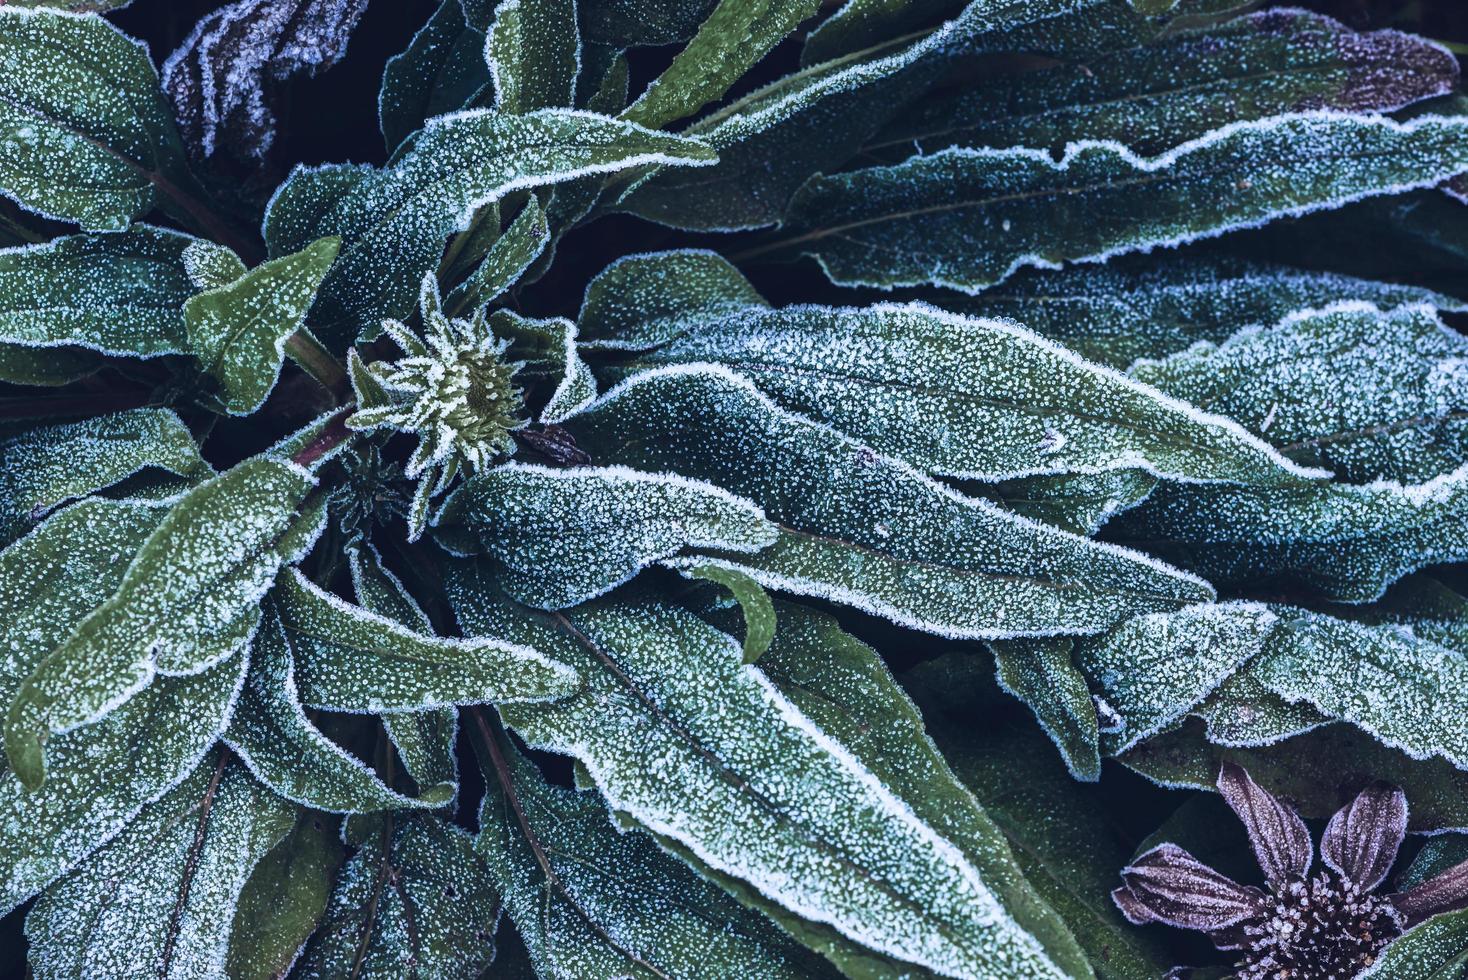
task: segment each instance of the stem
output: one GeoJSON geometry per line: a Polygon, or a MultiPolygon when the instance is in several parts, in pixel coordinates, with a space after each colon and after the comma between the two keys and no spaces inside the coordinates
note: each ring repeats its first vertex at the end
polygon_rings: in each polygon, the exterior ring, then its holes
{"type": "Polygon", "coordinates": [[[338,403],[344,400],[350,388],[347,372],[340,362],[303,327],[290,336],[285,343],[286,353],[300,366],[327,389],[338,403]]]}
{"type": "Polygon", "coordinates": [[[314,439],[292,457],[292,463],[308,468],[353,435],[353,431],[346,426],[346,420],[356,408],[352,405],[348,405],[337,412],[314,439]]]}
{"type": "Polygon", "coordinates": [[[175,203],[182,213],[179,217],[185,217],[205,236],[231,249],[249,266],[258,265],[265,257],[263,247],[242,235],[221,219],[202,202],[168,178],[157,172],[145,171],[145,175],[158,189],[175,203]]]}

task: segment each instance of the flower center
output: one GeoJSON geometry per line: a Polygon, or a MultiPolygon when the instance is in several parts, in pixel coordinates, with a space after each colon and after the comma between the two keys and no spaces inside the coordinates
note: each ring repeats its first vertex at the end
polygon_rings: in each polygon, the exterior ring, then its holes
{"type": "Polygon", "coordinates": [[[1382,948],[1403,931],[1400,916],[1385,898],[1361,891],[1356,885],[1328,870],[1307,881],[1294,881],[1275,896],[1275,911],[1263,924],[1248,929],[1244,958],[1238,965],[1238,980],[1350,980],[1374,963],[1382,948]]]}

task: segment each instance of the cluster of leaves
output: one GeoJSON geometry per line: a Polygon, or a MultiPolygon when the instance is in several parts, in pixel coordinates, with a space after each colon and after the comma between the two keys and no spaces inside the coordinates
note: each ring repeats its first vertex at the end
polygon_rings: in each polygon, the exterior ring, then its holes
{"type": "MultiPolygon", "coordinates": [[[[1437,834],[1397,876],[1408,884],[1462,858],[1468,819],[1468,584],[1453,563],[1468,561],[1468,341],[1452,325],[1468,308],[1468,99],[1448,49],[1395,31],[1355,32],[1319,13],[1211,0],[444,0],[380,73],[381,164],[298,166],[267,196],[230,176],[292,143],[275,110],[291,79],[339,62],[367,0],[236,0],[208,14],[162,67],[103,16],[113,0],[14,0],[0,12],[0,299],[0,908],[35,977],[776,977],[1157,978],[1193,950],[1126,923],[1108,898],[1128,860],[1162,838],[1217,857],[1215,799],[1196,791],[1151,839],[1161,786],[1207,790],[1227,760],[1320,819],[1377,778],[1405,787],[1413,832],[1437,834]],[[589,270],[583,244],[615,246],[589,270]]],[[[1468,911],[1433,918],[1389,947],[1376,973],[1401,978],[1465,976],[1468,911]]]]}

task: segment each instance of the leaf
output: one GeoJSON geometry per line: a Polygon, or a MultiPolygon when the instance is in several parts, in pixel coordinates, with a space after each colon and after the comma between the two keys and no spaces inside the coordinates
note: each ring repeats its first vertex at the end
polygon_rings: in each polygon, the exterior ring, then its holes
{"type": "Polygon", "coordinates": [[[591,345],[615,349],[645,349],[658,346],[684,332],[690,323],[710,321],[746,308],[767,305],[740,271],[715,251],[688,249],[626,256],[615,261],[590,281],[577,319],[582,334],[591,345]]]}
{"type": "Polygon", "coordinates": [[[118,483],[150,466],[195,479],[210,473],[188,429],[172,410],[144,408],[91,418],[80,422],[40,426],[0,441],[0,540],[10,541],[62,504],[118,483]]]}
{"type": "Polygon", "coordinates": [[[295,969],[300,976],[382,978],[409,976],[430,980],[481,975],[495,954],[492,939],[500,913],[499,900],[466,832],[432,816],[408,814],[400,819],[384,816],[381,832],[372,834],[342,869],[320,927],[312,937],[295,969]]]}
{"type": "Polygon", "coordinates": [[[225,409],[232,415],[249,415],[258,410],[276,384],[284,358],[286,341],[304,326],[305,316],[337,253],[340,240],[325,237],[301,252],[266,262],[227,285],[215,288],[191,298],[184,307],[190,346],[206,372],[216,378],[225,390],[225,409]]]}
{"type": "Polygon", "coordinates": [[[699,165],[711,161],[713,153],[699,143],[576,110],[543,110],[513,117],[486,110],[471,110],[432,119],[383,171],[296,171],[274,198],[266,218],[267,237],[275,255],[297,236],[284,229],[310,226],[312,237],[335,235],[343,239],[341,254],[323,284],[312,322],[326,342],[342,346],[364,328],[376,329],[380,317],[403,317],[413,308],[424,274],[436,266],[446,236],[466,228],[476,210],[512,191],[650,164],[699,165]],[[289,214],[303,205],[319,216],[314,221],[289,214]],[[307,184],[297,191],[291,188],[298,178],[307,184]]]}
{"type": "Polygon", "coordinates": [[[995,480],[1026,476],[1139,468],[1176,479],[1288,485],[1327,474],[1295,465],[1227,418],[1201,413],[1190,405],[1089,362],[1007,321],[966,319],[921,304],[882,304],[861,309],[807,306],[770,310],[758,307],[682,323],[684,332],[617,373],[669,363],[719,362],[750,380],[785,409],[814,419],[930,474],[969,480],[995,480]]]}
{"type": "Polygon", "coordinates": [[[691,115],[724,95],[737,80],[802,22],[818,12],[818,0],[721,0],[688,43],[636,101],[623,114],[623,118],[656,129],[691,115]]]}
{"type": "Polygon", "coordinates": [[[81,348],[111,355],[149,357],[188,351],[182,308],[195,291],[183,257],[196,240],[165,229],[139,225],[122,232],[65,236],[44,244],[0,250],[0,340],[23,348],[81,348]]]}
{"type": "Polygon", "coordinates": [[[579,444],[599,461],[706,480],[756,502],[781,530],[777,544],[755,556],[677,559],[675,565],[717,564],[742,570],[768,588],[821,597],[886,617],[902,625],[945,636],[971,638],[1100,631],[1132,612],[1178,606],[1210,597],[1209,586],[1135,553],[1097,544],[1016,517],[987,502],[961,495],[835,431],[779,409],[743,379],[714,366],[660,368],[629,380],[565,423],[579,444]]]}
{"type": "Polygon", "coordinates": [[[582,7],[583,32],[587,40],[619,48],[630,47],[667,45],[686,41],[691,38],[718,0],[584,0],[582,7]]]}
{"type": "Polygon", "coordinates": [[[384,139],[390,154],[432,117],[451,112],[483,99],[492,82],[487,63],[480,55],[484,51],[486,34],[494,8],[490,0],[442,0],[435,12],[414,37],[406,49],[386,62],[379,98],[379,116],[384,139]]]}
{"type": "Polygon", "coordinates": [[[1025,517],[1050,524],[1072,533],[1089,536],[1096,534],[1112,517],[1145,501],[1157,484],[1157,478],[1141,470],[1121,469],[1097,474],[1031,477],[1002,482],[995,488],[1006,507],[1025,517]]]}
{"type": "Polygon", "coordinates": [[[1404,575],[1435,563],[1460,560],[1468,550],[1461,515],[1468,499],[1468,467],[1462,467],[1419,485],[1380,481],[1360,486],[1326,483],[1289,488],[1214,487],[1161,485],[1143,505],[1118,517],[1107,529],[1110,538],[1138,545],[1165,560],[1173,560],[1221,585],[1277,577],[1302,582],[1339,602],[1369,602],[1380,596],[1389,584],[1404,575]]]}
{"type": "Polygon", "coordinates": [[[0,340],[0,381],[10,384],[55,387],[66,385],[97,372],[102,366],[102,359],[97,353],[77,348],[58,347],[38,348],[8,344],[0,340]]]}
{"type": "Polygon", "coordinates": [[[1094,362],[1124,370],[1139,358],[1166,358],[1202,341],[1222,343],[1243,328],[1259,324],[1273,324],[1298,311],[1353,300],[1374,303],[1384,309],[1418,302],[1453,311],[1464,309],[1463,302],[1421,288],[1218,257],[1151,255],[1114,258],[1103,265],[1079,265],[1060,270],[1023,269],[1001,284],[974,297],[945,296],[934,301],[943,307],[970,316],[1013,319],[1094,362]]]}
{"type": "Polygon", "coordinates": [[[774,530],[756,505],[703,481],[618,467],[561,470],[511,463],[478,474],[464,483],[448,500],[439,524],[463,524],[465,535],[455,535],[455,543],[476,542],[501,567],[506,590],[517,601],[542,609],[564,608],[608,592],[654,562],[689,549],[715,549],[754,552],[774,541],[774,530]]]}
{"type": "Polygon", "coordinates": [[[155,675],[193,675],[233,656],[249,640],[260,618],[258,604],[282,564],[300,557],[316,530],[297,523],[297,511],[315,481],[297,466],[255,458],[193,488],[178,501],[141,546],[114,591],[38,664],[10,703],[5,728],[5,751],[17,775],[33,790],[44,779],[46,744],[53,736],[97,722],[153,682],[155,675]]]}
{"type": "Polygon", "coordinates": [[[437,808],[451,801],[457,788],[452,782],[425,786],[417,799],[397,792],[383,783],[371,768],[332,741],[311,722],[301,704],[294,679],[294,657],[288,637],[273,609],[268,610],[252,644],[250,674],[224,739],[250,771],[277,795],[317,810],[341,813],[362,813],[393,809],[437,808]]]}
{"type": "Polygon", "coordinates": [[[0,11],[0,76],[6,80],[0,92],[0,130],[8,136],[0,145],[0,188],[21,206],[53,219],[77,222],[89,230],[120,230],[155,206],[160,188],[166,193],[187,176],[180,139],[158,85],[158,77],[144,49],[101,18],[10,6],[0,11]]]}
{"type": "Polygon", "coordinates": [[[345,54],[350,35],[367,6],[367,0],[237,0],[204,16],[163,65],[162,81],[190,149],[201,158],[221,154],[241,160],[263,160],[275,140],[276,122],[272,106],[272,88],[298,74],[314,75],[334,65],[345,54]]]}
{"type": "Polygon", "coordinates": [[[1034,638],[990,642],[996,660],[996,678],[1000,687],[1025,703],[1034,713],[1041,727],[1057,748],[1071,777],[1084,782],[1098,782],[1101,776],[1100,739],[1098,711],[1084,677],[1072,663],[1073,641],[1067,638],[1034,638]]]}
{"type": "Polygon", "coordinates": [[[686,569],[685,573],[689,578],[709,581],[725,588],[742,612],[744,631],[742,647],[744,664],[754,664],[768,650],[776,635],[778,627],[776,609],[765,590],[750,576],[732,569],[711,565],[703,565],[686,569]]]}
{"type": "Polygon", "coordinates": [[[198,290],[214,290],[228,285],[247,274],[249,269],[242,259],[231,249],[208,240],[200,239],[191,242],[182,254],[184,267],[191,282],[198,290]]]}
{"type": "Polygon", "coordinates": [[[444,299],[444,308],[452,315],[480,308],[503,295],[545,251],[552,239],[545,214],[536,197],[531,195],[515,219],[495,241],[476,270],[444,299]]]}
{"type": "Polygon", "coordinates": [[[555,424],[585,407],[596,397],[596,378],[580,355],[578,329],[575,323],[564,318],[532,320],[509,310],[498,310],[491,316],[491,328],[495,335],[512,341],[511,355],[524,357],[529,363],[526,375],[546,374],[560,379],[539,412],[538,421],[544,424],[555,424]]]}
{"type": "Polygon", "coordinates": [[[1459,980],[1468,975],[1468,911],[1459,910],[1435,917],[1421,924],[1387,946],[1375,963],[1360,975],[1363,979],[1377,977],[1395,980],[1459,980]]]}
{"type": "Polygon", "coordinates": [[[293,569],[283,575],[275,595],[296,659],[296,679],[302,704],[327,710],[363,713],[414,711],[456,704],[556,699],[577,689],[577,676],[571,668],[530,648],[494,639],[449,639],[418,632],[326,593],[293,569]]]}
{"type": "Polygon", "coordinates": [[[277,980],[287,973],[325,909],[336,874],[344,858],[343,849],[321,819],[301,810],[291,831],[257,863],[239,897],[231,931],[226,975],[237,980],[277,980]]]}
{"type": "Polygon", "coordinates": [[[588,685],[576,696],[552,705],[502,708],[503,717],[531,746],[576,755],[611,806],[689,851],[716,871],[745,881],[771,902],[830,927],[853,942],[907,964],[960,976],[1062,976],[1034,938],[1015,925],[979,872],[941,831],[923,819],[742,659],[739,644],[689,614],[657,602],[600,602],[550,616],[508,607],[487,590],[479,568],[457,563],[450,568],[449,595],[461,624],[470,633],[497,632],[553,649],[581,669],[588,685]]]}
{"type": "Polygon", "coordinates": [[[1070,144],[1059,161],[1040,149],[951,148],[894,165],[811,179],[792,202],[780,239],[744,254],[748,257],[775,250],[815,256],[834,283],[884,287],[935,284],[975,294],[1025,266],[1054,266],[1064,261],[1091,260],[1199,240],[1287,215],[1299,215],[1380,194],[1399,193],[1468,169],[1468,119],[1426,116],[1400,124],[1387,118],[1323,113],[1300,113],[1225,126],[1155,157],[1141,157],[1114,143],[1081,141],[1070,144]]]}
{"type": "Polygon", "coordinates": [[[714,885],[666,854],[642,833],[619,833],[596,796],[550,785],[514,747],[497,740],[484,765],[487,790],[479,812],[480,831],[475,846],[527,946],[538,975],[551,978],[736,976],[741,978],[808,977],[820,966],[760,915],[746,911],[714,885]]]}
{"type": "Polygon", "coordinates": [[[1342,480],[1360,483],[1382,478],[1406,482],[1422,482],[1455,469],[1468,455],[1468,373],[1468,341],[1443,323],[1430,307],[1410,306],[1384,312],[1369,304],[1350,303],[1293,314],[1273,326],[1248,328],[1219,345],[1202,342],[1165,360],[1137,362],[1129,375],[1207,411],[1233,418],[1301,464],[1328,467],[1342,480]]]}
{"type": "Polygon", "coordinates": [[[495,89],[495,108],[504,113],[521,114],[534,110],[574,105],[577,81],[581,65],[581,48],[575,0],[500,0],[487,36],[485,55],[495,89]]]}
{"type": "Polygon", "coordinates": [[[934,99],[900,116],[866,147],[870,151],[930,152],[954,145],[1000,147],[1024,146],[1062,152],[1068,142],[1080,139],[1116,141],[1142,156],[1156,155],[1227,124],[1319,108],[1347,112],[1388,111],[1451,91],[1459,75],[1456,60],[1449,52],[1430,42],[1394,31],[1355,33],[1335,20],[1308,11],[1290,8],[1257,12],[1220,25],[1167,34],[1135,47],[1127,47],[1038,71],[1003,75],[947,98],[934,99]]]}
{"type": "Polygon", "coordinates": [[[999,696],[988,673],[986,657],[950,653],[920,665],[903,676],[903,683],[921,708],[935,742],[955,774],[1004,835],[1030,886],[1060,915],[1080,943],[1100,980],[1154,980],[1176,961],[1159,936],[1127,925],[1110,898],[1117,874],[1133,853],[1133,843],[1110,817],[1099,788],[1076,782],[1057,759],[1053,748],[1033,726],[974,724],[994,714],[999,696]]]}
{"type": "Polygon", "coordinates": [[[121,833],[41,898],[25,920],[32,964],[37,976],[46,980],[151,974],[161,977],[223,976],[236,904],[254,866],[291,830],[294,809],[255,783],[241,766],[229,764],[227,754],[217,753],[188,780],[148,807],[121,833]]]}
{"type": "Polygon", "coordinates": [[[876,46],[893,37],[904,35],[937,19],[957,12],[964,5],[958,0],[847,0],[807,36],[801,57],[802,66],[807,67],[876,46]]]}

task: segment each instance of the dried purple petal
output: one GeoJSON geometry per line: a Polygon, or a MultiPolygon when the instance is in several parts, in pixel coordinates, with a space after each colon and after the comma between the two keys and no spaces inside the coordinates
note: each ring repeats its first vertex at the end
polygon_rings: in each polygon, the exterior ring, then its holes
{"type": "Polygon", "coordinates": [[[1464,861],[1401,893],[1388,896],[1389,900],[1404,917],[1409,928],[1435,915],[1468,906],[1468,861],[1464,861]]]}
{"type": "Polygon", "coordinates": [[[1295,811],[1256,784],[1243,768],[1233,763],[1224,762],[1216,784],[1225,800],[1245,825],[1255,855],[1270,884],[1277,889],[1290,881],[1302,880],[1308,872],[1312,859],[1312,844],[1304,822],[1295,811]]]}
{"type": "Polygon", "coordinates": [[[1125,887],[1112,897],[1129,920],[1137,924],[1155,921],[1178,927],[1212,932],[1258,917],[1268,909],[1267,898],[1259,888],[1242,885],[1214,870],[1173,844],[1163,844],[1146,852],[1121,872],[1125,887]]]}
{"type": "Polygon", "coordinates": [[[1349,804],[1333,815],[1324,833],[1321,844],[1321,857],[1327,865],[1364,891],[1372,891],[1384,880],[1394,861],[1405,835],[1407,824],[1407,803],[1405,794],[1399,789],[1380,782],[1366,788],[1349,804]]]}

